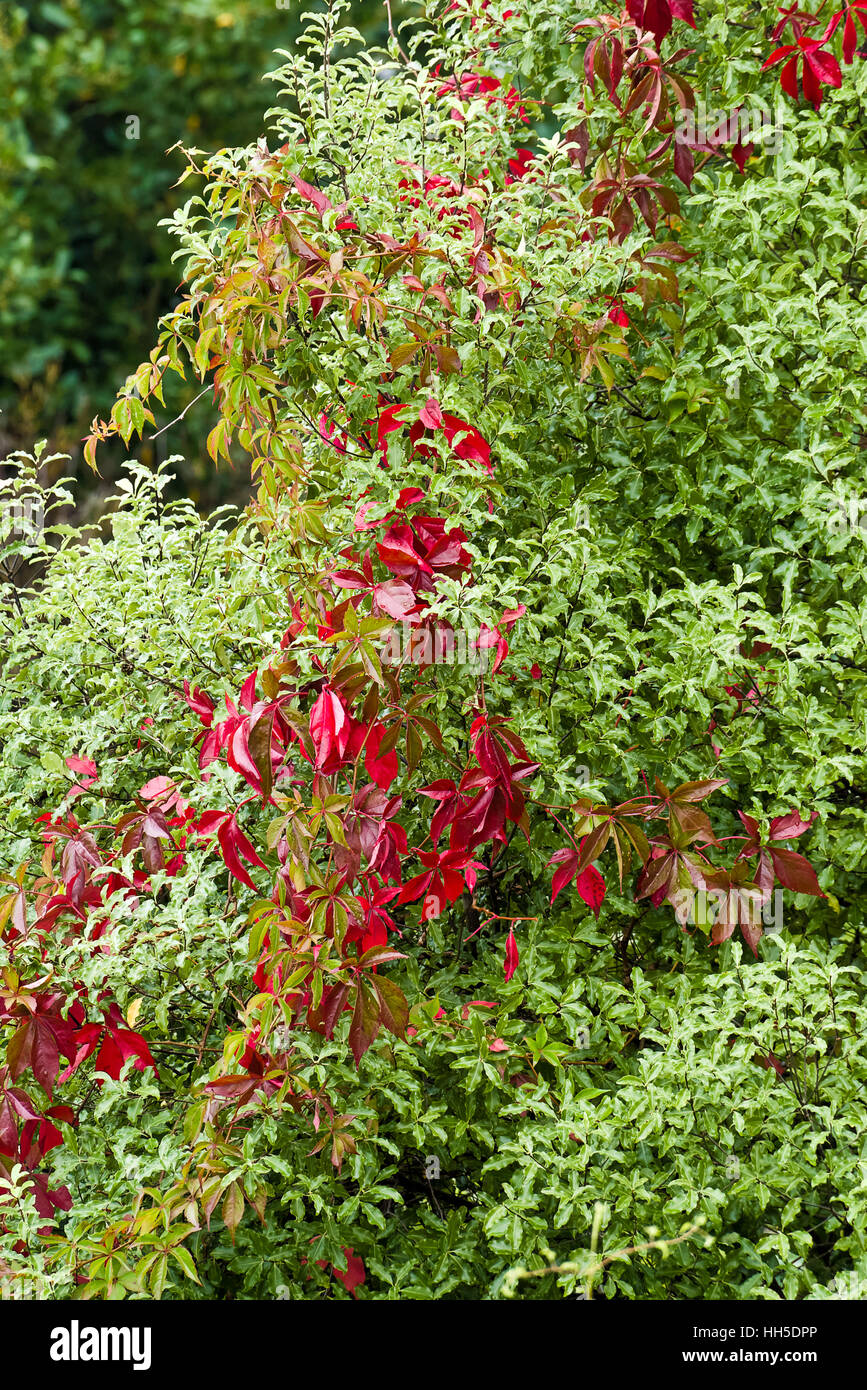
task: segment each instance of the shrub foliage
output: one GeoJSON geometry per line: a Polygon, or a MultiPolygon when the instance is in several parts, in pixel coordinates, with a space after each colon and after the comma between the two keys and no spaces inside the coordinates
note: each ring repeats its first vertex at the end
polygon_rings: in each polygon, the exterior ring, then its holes
{"type": "MultiPolygon", "coordinates": [[[[622,17],[552,0],[519,11],[460,2],[428,7],[380,52],[368,51],[335,2],[314,15],[278,70],[268,135],[244,150],[186,154],[193,195],[173,220],[186,289],[153,350],[86,441],[86,457],[157,425],[167,374],[198,378],[220,406],[206,449],[215,465],[248,456],[257,492],[248,512],[202,519],[165,495],[169,474],[134,462],[100,534],[14,529],[5,551],[7,652],[2,699],[5,852],[0,1137],[8,1274],[86,1297],[482,1297],[795,1298],[832,1296],[866,1273],[862,1143],[865,684],[863,192],[858,3],[819,30],[797,14],[792,51],[775,16],[744,5],[631,2],[622,17]]],[[[51,518],[34,463],[19,456],[9,496],[51,518]]]]}

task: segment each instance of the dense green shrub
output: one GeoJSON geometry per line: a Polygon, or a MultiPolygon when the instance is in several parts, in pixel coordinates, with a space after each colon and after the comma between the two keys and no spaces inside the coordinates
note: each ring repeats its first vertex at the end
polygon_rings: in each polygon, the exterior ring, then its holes
{"type": "MultiPolygon", "coordinates": [[[[602,1248],[612,1250],[703,1217],[701,1233],[668,1254],[610,1266],[603,1286],[608,1297],[813,1297],[864,1263],[865,1220],[860,1097],[867,1069],[862,978],[842,942],[815,931],[798,941],[765,937],[760,965],[730,944],[711,958],[658,912],[640,928],[640,960],[624,979],[616,917],[544,913],[544,894],[536,891],[522,910],[541,913],[522,946],[522,972],[504,990],[498,956],[461,944],[461,915],[443,930],[436,921],[405,967],[415,1036],[370,1050],[357,1073],[342,1044],[300,1034],[297,1043],[312,1075],[341,1092],[358,1148],[338,1174],[312,1148],[308,1122],[267,1106],[248,1126],[237,1159],[237,1175],[271,1193],[265,1224],[243,1221],[233,1246],[220,1224],[190,1242],[206,1297],[310,1296],[327,1288],[327,1272],[302,1263],[310,1241],[341,1268],[343,1246],[363,1257],[371,1297],[487,1297],[514,1263],[538,1263],[540,1247],[587,1262],[594,1211],[602,1203],[602,1248]]],[[[157,505],[162,480],[137,470],[101,538],[68,536],[16,626],[3,688],[5,862],[32,854],[32,817],[58,805],[75,778],[63,761],[69,751],[89,754],[104,774],[73,808],[98,822],[160,769],[195,778],[186,707],[174,694],[188,670],[207,680],[213,665],[233,684],[271,648],[285,556],[272,549],[265,567],[250,531],[202,522],[188,504],[157,505]]],[[[69,1186],[80,1241],[132,1206],[140,1189],[181,1171],[189,1155],[178,1122],[212,1008],[231,1027],[236,997],[248,991],[243,910],[225,895],[225,872],[211,854],[197,852],[182,894],[162,894],[115,918],[113,954],[94,963],[76,940],[54,944],[51,959],[58,976],[106,983],[125,1011],[138,1000],[161,1080],[135,1072],[108,1082],[65,1146],[53,1151],[52,1184],[69,1186]]],[[[520,1287],[538,1297],[583,1286],[569,1273],[520,1287]]],[[[61,1296],[70,1283],[39,1258],[43,1292],[61,1296]]],[[[175,1295],[196,1296],[179,1263],[169,1270],[175,1295]]],[[[808,925],[797,913],[785,935],[808,925]]]]}

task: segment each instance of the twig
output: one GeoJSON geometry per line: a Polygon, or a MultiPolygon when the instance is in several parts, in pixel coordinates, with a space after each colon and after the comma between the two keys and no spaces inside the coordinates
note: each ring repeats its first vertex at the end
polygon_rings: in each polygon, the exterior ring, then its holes
{"type": "MultiPolygon", "coordinates": [[[[650,1250],[659,1250],[666,1256],[670,1248],[691,1239],[704,1226],[704,1218],[700,1217],[676,1237],[667,1239],[657,1237],[642,1243],[622,1248],[597,1259],[584,1267],[574,1260],[560,1264],[556,1263],[530,1270],[519,1267],[507,1271],[502,1289],[504,1297],[513,1297],[519,1280],[543,1277],[550,1274],[578,1274],[584,1283],[586,1299],[592,1300],[592,1282],[596,1274],[615,1261],[627,1259],[632,1255],[644,1253],[650,1250]]],[[[595,1247],[601,1221],[602,1207],[597,1203],[594,1215],[592,1246],[595,1247]]],[[[544,1255],[553,1253],[543,1250],[544,1255]]]]}
{"type": "Polygon", "coordinates": [[[154,440],[178,423],[182,420],[190,409],[205,395],[211,390],[211,386],[207,385],[203,389],[184,409],[178,416],[153,434],[147,437],[148,442],[154,440]]]}

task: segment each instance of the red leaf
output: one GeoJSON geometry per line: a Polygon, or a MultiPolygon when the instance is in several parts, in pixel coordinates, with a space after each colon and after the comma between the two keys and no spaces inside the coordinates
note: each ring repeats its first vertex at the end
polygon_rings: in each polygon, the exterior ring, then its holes
{"type": "Polygon", "coordinates": [[[652,32],[658,46],[671,30],[673,18],[678,18],[695,28],[692,0],[627,0],[627,8],[630,16],[635,23],[644,29],[652,32]]]}
{"type": "Polygon", "coordinates": [[[551,899],[551,904],[566,885],[571,881],[575,874],[579,858],[578,852],[568,848],[556,852],[548,864],[558,863],[562,866],[553,875],[551,899]]]}
{"type": "Polygon", "coordinates": [[[260,771],[250,754],[248,743],[248,723],[246,720],[236,728],[229,741],[227,749],[227,760],[231,768],[242,775],[249,784],[258,792],[262,791],[262,781],[260,771]]]}
{"type": "Polygon", "coordinates": [[[784,815],[771,820],[769,828],[769,839],[774,841],[797,838],[809,829],[819,814],[815,811],[811,813],[809,819],[804,820],[798,811],[793,809],[784,815]]]}
{"type": "Polygon", "coordinates": [[[58,1041],[51,1026],[39,1017],[29,1017],[16,1031],[8,1045],[7,1058],[12,1077],[16,1079],[29,1065],[36,1080],[50,1098],[52,1094],[54,1082],[60,1069],[58,1041]]]}
{"type": "Polygon", "coordinates": [[[332,204],[326,195],[296,175],[293,171],[291,175],[297,191],[301,197],[313,204],[320,215],[331,208],[332,204]]]}
{"type": "Polygon", "coordinates": [[[334,1276],[353,1296],[357,1297],[354,1292],[355,1288],[365,1283],[366,1279],[365,1267],[361,1257],[354,1255],[354,1247],[344,1247],[343,1252],[347,1261],[347,1268],[345,1273],[340,1271],[336,1266],[332,1266],[332,1272],[334,1276]]]}
{"type": "Polygon", "coordinates": [[[113,1034],[113,1041],[124,1063],[132,1056],[136,1059],[134,1065],[135,1070],[143,1071],[150,1066],[158,1075],[157,1068],[146,1042],[142,1035],[137,1032],[126,1029],[118,1029],[113,1034]]]}
{"type": "Polygon", "coordinates": [[[239,704],[241,708],[246,710],[248,713],[252,711],[255,701],[255,690],[257,675],[257,670],[254,670],[247,678],[242,687],[239,697],[239,704]]]}
{"type": "Polygon", "coordinates": [[[373,589],[374,602],[379,609],[390,616],[400,620],[404,619],[416,607],[416,596],[409,584],[403,579],[396,578],[385,582],[376,584],[373,589]]]}
{"type": "Polygon", "coordinates": [[[88,778],[92,781],[96,780],[99,774],[95,762],[88,758],[83,758],[76,756],[66,757],[66,765],[70,770],[88,778]]]}
{"type": "Polygon", "coordinates": [[[772,845],[768,847],[778,880],[784,887],[793,891],[819,897],[826,897],[819,885],[815,872],[805,857],[793,851],[776,848],[772,845]]]}
{"type": "Polygon", "coordinates": [[[508,983],[514,974],[519,964],[519,953],[513,930],[511,928],[507,939],[504,966],[505,981],[508,983]]]}
{"type": "Polygon", "coordinates": [[[340,697],[334,692],[326,688],[321,693],[314,704],[310,716],[310,733],[314,745],[317,769],[327,772],[337,771],[348,741],[350,732],[350,717],[340,697]]]}
{"type": "Polygon", "coordinates": [[[797,57],[792,57],[784,66],[781,71],[780,79],[783,90],[796,101],[798,100],[799,91],[797,73],[797,57]]]}
{"type": "Polygon", "coordinates": [[[443,419],[446,438],[453,448],[458,457],[481,465],[489,474],[492,470],[490,446],[478,430],[459,418],[449,414],[444,414],[443,419]],[[456,444],[454,441],[457,436],[461,436],[456,444]]]}
{"type": "Polygon", "coordinates": [[[766,1070],[772,1067],[781,1078],[786,1072],[786,1066],[777,1059],[773,1052],[769,1052],[766,1057],[759,1058],[761,1064],[766,1070]]]}
{"type": "Polygon", "coordinates": [[[443,425],[443,414],[438,401],[434,397],[430,397],[419,416],[420,422],[427,428],[433,430],[440,429],[443,425]]]}
{"type": "Polygon", "coordinates": [[[796,45],[792,44],[788,44],[779,47],[772,52],[762,65],[762,72],[770,66],[775,64],[796,51],[796,45]]]}
{"type": "Polygon", "coordinates": [[[380,1001],[371,984],[361,978],[357,984],[355,1005],[349,1031],[349,1041],[357,1067],[362,1057],[374,1040],[380,1028],[380,1001]]]}
{"type": "Polygon", "coordinates": [[[380,757],[378,751],[386,731],[382,725],[375,725],[368,736],[365,748],[365,766],[368,774],[382,791],[387,791],[398,773],[398,758],[396,750],[393,748],[380,757]]]}
{"type": "Polygon", "coordinates": [[[836,58],[820,48],[805,54],[805,60],[815,74],[819,82],[838,88],[842,85],[842,73],[836,58]]]}
{"type": "Polygon", "coordinates": [[[584,901],[593,911],[597,919],[602,902],[605,896],[606,886],[603,877],[591,863],[578,877],[575,884],[577,890],[584,901]]]}
{"type": "Polygon", "coordinates": [[[189,706],[199,717],[204,727],[211,728],[215,707],[213,702],[207,694],[198,687],[194,687],[191,694],[189,682],[184,680],[184,697],[189,706]]]}
{"type": "Polygon", "coordinates": [[[241,830],[234,816],[224,819],[216,833],[224,861],[232,876],[240,882],[255,891],[255,885],[241,863],[239,856],[243,856],[248,862],[262,868],[266,867],[247,838],[241,830]]]}
{"type": "Polygon", "coordinates": [[[408,526],[392,527],[385,534],[382,541],[377,543],[377,550],[384,565],[396,575],[414,577],[418,571],[428,575],[432,573],[431,567],[415,550],[413,533],[408,526]]]}

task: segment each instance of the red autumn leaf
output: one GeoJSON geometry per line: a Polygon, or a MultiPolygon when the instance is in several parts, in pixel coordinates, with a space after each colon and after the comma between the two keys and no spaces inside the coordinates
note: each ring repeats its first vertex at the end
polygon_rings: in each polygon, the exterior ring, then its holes
{"type": "Polygon", "coordinates": [[[233,813],[222,810],[204,811],[193,831],[199,838],[206,839],[216,835],[223,859],[231,874],[241,883],[255,891],[255,885],[241,863],[241,858],[258,867],[266,867],[247,837],[240,828],[233,813]]]}
{"type": "Polygon", "coordinates": [[[106,1073],[115,1080],[119,1079],[124,1063],[131,1058],[135,1058],[134,1068],[140,1072],[150,1066],[158,1076],[158,1071],[145,1039],[141,1034],[128,1028],[116,1004],[110,1004],[105,1010],[102,1023],[88,1023],[77,1029],[74,1038],[77,1050],[71,1063],[59,1079],[64,1081],[75,1072],[84,1060],[96,1053],[95,1069],[106,1073]]]}
{"type": "MultiPolygon", "coordinates": [[[[425,428],[435,432],[442,429],[447,443],[458,457],[481,466],[490,474],[492,470],[490,445],[476,427],[456,416],[442,411],[437,401],[429,401],[416,422],[409,426],[409,441],[414,451],[425,458],[433,451],[424,441],[425,428]]],[[[389,434],[407,427],[407,422],[400,418],[407,407],[399,404],[389,406],[380,414],[377,424],[377,447],[385,451],[389,434]]],[[[453,350],[438,344],[434,349],[440,370],[455,371],[459,369],[460,362],[453,350]]]]}
{"type": "Polygon", "coordinates": [[[230,872],[236,879],[255,891],[255,885],[241,863],[239,855],[246,859],[248,863],[262,868],[266,867],[251,843],[241,830],[234,816],[230,816],[219,828],[217,835],[223,858],[230,872]]]}
{"type": "Polygon", "coordinates": [[[417,606],[416,596],[410,585],[401,579],[397,578],[374,585],[372,590],[375,609],[399,620],[404,620],[417,606]]]}
{"type": "Polygon", "coordinates": [[[390,527],[381,542],[377,542],[377,550],[384,565],[398,576],[416,580],[419,574],[433,574],[432,568],[416,549],[416,537],[408,525],[390,527]]]}
{"type": "Polygon", "coordinates": [[[40,1163],[49,1152],[64,1142],[62,1133],[53,1122],[54,1119],[73,1125],[77,1123],[76,1116],[69,1106],[60,1105],[49,1107],[44,1116],[28,1119],[22,1128],[19,1145],[19,1154],[27,1166],[33,1167],[40,1163]]]}
{"type": "Polygon", "coordinates": [[[362,1057],[374,1041],[380,1029],[380,1001],[371,980],[362,977],[357,982],[355,1004],[349,1030],[349,1042],[357,1067],[362,1057]]]}
{"type": "Polygon", "coordinates": [[[291,176],[297,191],[301,197],[312,204],[320,215],[331,209],[332,205],[327,196],[292,172],[291,176]]]}
{"type": "Polygon", "coordinates": [[[443,427],[447,441],[452,447],[456,455],[464,460],[477,463],[489,473],[493,471],[491,463],[491,449],[489,444],[475,427],[450,414],[443,414],[443,427]]]}
{"type": "Polygon", "coordinates": [[[228,741],[227,748],[227,761],[230,767],[241,775],[256,791],[263,792],[262,773],[251,755],[248,740],[251,732],[248,721],[244,719],[235,729],[228,741]]]}
{"type": "Polygon", "coordinates": [[[396,750],[392,748],[383,754],[378,753],[385,734],[385,727],[377,723],[370,731],[365,746],[365,766],[367,773],[382,791],[387,791],[398,773],[398,758],[396,750]]]}
{"type": "Polygon", "coordinates": [[[504,181],[508,184],[522,179],[527,175],[536,156],[532,150],[522,147],[517,150],[515,155],[508,160],[509,174],[504,181]]]}
{"type": "Polygon", "coordinates": [[[433,430],[441,428],[443,424],[443,414],[438,401],[432,396],[427,402],[425,406],[420,413],[419,420],[426,428],[433,430]]]}
{"type": "MultiPolygon", "coordinates": [[[[18,1126],[19,1118],[27,1121],[38,1122],[40,1118],[39,1112],[33,1106],[29,1098],[24,1091],[16,1087],[5,1086],[0,1092],[0,1153],[11,1156],[16,1153],[18,1146],[18,1126]]],[[[3,1068],[0,1077],[0,1081],[7,1069],[3,1068]]]]}
{"type": "Polygon", "coordinates": [[[842,74],[838,61],[824,47],[833,33],[843,15],[842,11],[833,16],[822,38],[814,39],[799,36],[793,44],[784,45],[776,49],[762,65],[762,69],[782,63],[780,78],[782,89],[795,100],[799,100],[799,87],[798,68],[800,63],[800,92],[818,111],[823,95],[823,85],[838,88],[842,85],[842,74]]]}
{"type": "Polygon", "coordinates": [[[88,790],[98,782],[99,775],[96,765],[91,759],[72,756],[66,758],[66,766],[73,772],[78,773],[80,779],[71,786],[67,795],[70,802],[88,790]]]}
{"type": "Polygon", "coordinates": [[[678,18],[695,28],[692,0],[627,0],[627,9],[632,20],[643,29],[652,32],[658,46],[672,29],[673,18],[678,18]]]}
{"type": "Polygon", "coordinates": [[[349,986],[346,982],[324,988],[318,1008],[309,1007],[307,1017],[308,1025],[315,1031],[330,1039],[333,1035],[337,1020],[348,1006],[349,986]]]}
{"type": "Polygon", "coordinates": [[[504,973],[506,984],[510,981],[518,966],[519,962],[519,953],[513,930],[511,928],[507,939],[504,963],[504,973]]]}
{"type": "Polygon", "coordinates": [[[474,872],[484,866],[473,861],[468,850],[450,849],[441,853],[416,851],[420,860],[425,866],[425,871],[407,882],[403,887],[397,900],[398,904],[414,901],[425,895],[425,920],[440,915],[446,904],[457,901],[474,872]]]}
{"type": "Polygon", "coordinates": [[[334,1276],[346,1289],[353,1297],[357,1297],[354,1292],[357,1287],[363,1285],[366,1280],[366,1272],[362,1257],[354,1255],[354,1247],[344,1247],[343,1252],[347,1262],[347,1267],[344,1273],[332,1264],[332,1272],[334,1276]]]}
{"type": "Polygon", "coordinates": [[[769,827],[769,840],[774,841],[796,838],[808,831],[819,814],[815,811],[810,814],[809,819],[805,820],[797,810],[793,809],[784,815],[771,819],[769,827]]]}
{"type": "Polygon", "coordinates": [[[574,849],[568,847],[555,853],[548,865],[556,863],[560,866],[553,876],[551,900],[552,904],[560,892],[574,879],[576,888],[584,902],[591,908],[597,918],[606,890],[604,878],[592,864],[588,864],[576,878],[576,874],[583,855],[574,849]]]}
{"type": "Polygon", "coordinates": [[[258,671],[254,670],[245,681],[239,695],[239,705],[249,713],[253,709],[255,702],[255,690],[258,671]]]}
{"type": "Polygon", "coordinates": [[[350,717],[339,695],[326,687],[320,694],[313,706],[310,716],[310,733],[315,751],[315,767],[327,774],[337,770],[341,764],[350,734],[351,724],[350,717]]]}
{"type": "Polygon", "coordinates": [[[774,1069],[779,1077],[785,1076],[786,1066],[777,1058],[773,1052],[769,1052],[767,1055],[760,1058],[761,1065],[766,1069],[774,1069]]]}
{"type": "Polygon", "coordinates": [[[784,888],[813,896],[824,897],[814,870],[803,855],[781,847],[780,841],[794,839],[809,830],[818,814],[813,811],[807,820],[795,808],[787,813],[772,819],[769,826],[768,841],[763,843],[760,837],[758,820],[738,810],[739,817],[747,833],[738,861],[759,856],[759,862],[754,877],[764,892],[769,896],[775,876],[784,888]]]}
{"type": "Polygon", "coordinates": [[[475,644],[478,649],[483,650],[496,647],[496,654],[491,674],[496,674],[500,669],[509,651],[509,645],[507,639],[500,633],[499,628],[490,629],[484,622],[480,629],[480,634],[475,644]]]}
{"type": "Polygon", "coordinates": [[[85,785],[91,784],[99,778],[98,770],[94,761],[88,758],[84,758],[76,756],[71,756],[66,758],[66,766],[72,771],[79,774],[83,779],[87,778],[88,780],[85,785]]]}
{"type": "Polygon", "coordinates": [[[606,886],[601,874],[591,863],[576,879],[575,886],[580,896],[591,909],[598,920],[600,908],[605,896],[606,886]]]}
{"type": "Polygon", "coordinates": [[[419,788],[419,793],[437,801],[439,805],[432,819],[430,829],[430,838],[435,845],[443,831],[453,820],[459,804],[458,790],[452,779],[438,779],[425,787],[419,788]]]}
{"type": "Polygon", "coordinates": [[[189,682],[184,680],[184,697],[190,708],[197,714],[205,728],[210,728],[213,720],[215,705],[208,695],[198,687],[194,687],[191,693],[189,682]]]}
{"type": "Polygon", "coordinates": [[[556,852],[548,862],[548,866],[557,863],[560,867],[555,871],[552,882],[552,890],[550,902],[553,903],[559,894],[574,878],[577,867],[579,856],[576,850],[569,848],[565,848],[556,852]]]}
{"type": "Polygon", "coordinates": [[[181,794],[176,783],[173,779],[163,776],[157,776],[148,780],[139,790],[138,795],[144,802],[157,802],[164,813],[174,809],[179,816],[192,817],[193,813],[187,801],[181,794]]]}
{"type": "Polygon", "coordinates": [[[29,1066],[38,1083],[50,1098],[60,1069],[60,1054],[70,1059],[74,1056],[74,1023],[59,1012],[62,1002],[62,995],[39,995],[35,1013],[28,1013],[8,1043],[6,1056],[11,1078],[16,1081],[29,1066]]]}
{"type": "Polygon", "coordinates": [[[141,1035],[131,1030],[119,1029],[113,1032],[107,1030],[95,1062],[95,1070],[105,1072],[115,1080],[119,1079],[124,1063],[131,1057],[135,1058],[134,1068],[141,1071],[150,1066],[156,1072],[156,1067],[146,1042],[141,1035]]]}
{"type": "Polygon", "coordinates": [[[792,891],[819,897],[826,897],[819,885],[815,871],[804,856],[793,851],[769,846],[769,851],[776,875],[782,886],[792,891]]]}
{"type": "Polygon", "coordinates": [[[861,24],[867,37],[867,0],[855,0],[847,4],[844,28],[842,50],[845,65],[851,64],[854,58],[857,47],[857,28],[856,21],[861,24]]]}
{"type": "MultiPolygon", "coordinates": [[[[474,1000],[469,1001],[462,1006],[461,1013],[462,1020],[467,1020],[469,1016],[469,1009],[472,1007],[482,1007],[490,1009],[495,1009],[500,1006],[494,1001],[474,1000]]],[[[439,1014],[435,1016],[439,1018],[439,1014]]]]}
{"type": "Polygon", "coordinates": [[[37,1212],[47,1221],[52,1219],[56,1210],[70,1211],[72,1205],[72,1197],[66,1185],[55,1189],[50,1189],[46,1175],[38,1172],[33,1172],[28,1176],[33,1186],[33,1199],[37,1212]]]}

